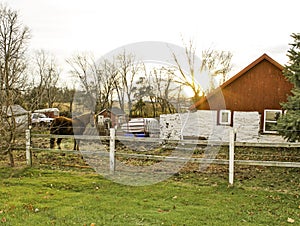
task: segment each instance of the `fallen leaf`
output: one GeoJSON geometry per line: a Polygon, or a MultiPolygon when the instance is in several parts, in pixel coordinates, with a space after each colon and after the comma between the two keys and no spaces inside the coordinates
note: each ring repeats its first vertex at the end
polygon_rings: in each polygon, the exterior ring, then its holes
{"type": "Polygon", "coordinates": [[[24,204],[24,209],[26,209],[30,211],[34,211],[34,208],[32,204],[26,204],[25,206],[24,204]]]}
{"type": "Polygon", "coordinates": [[[91,223],[91,225],[89,226],[95,226],[96,224],[95,223],[91,223]]]}
{"type": "Polygon", "coordinates": [[[290,218],[289,219],[288,217],[287,222],[292,223],[296,222],[295,221],[294,219],[290,218]]]}
{"type": "Polygon", "coordinates": [[[1,220],[2,223],[5,223],[7,221],[5,217],[4,216],[1,220]]]}

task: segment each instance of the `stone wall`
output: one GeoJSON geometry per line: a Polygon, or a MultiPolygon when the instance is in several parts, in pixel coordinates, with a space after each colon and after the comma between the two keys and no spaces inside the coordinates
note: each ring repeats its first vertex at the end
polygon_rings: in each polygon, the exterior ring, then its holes
{"type": "Polygon", "coordinates": [[[180,114],[163,114],[165,115],[160,115],[160,138],[167,139],[169,139],[180,140],[181,136],[181,126],[182,124],[180,114]]]}
{"type": "MultiPolygon", "coordinates": [[[[196,138],[201,138],[210,140],[215,141],[229,141],[229,130],[233,127],[227,126],[217,125],[217,111],[203,110],[199,110],[199,111],[187,113],[177,114],[168,114],[160,116],[160,138],[167,139],[173,139],[178,140],[183,137],[196,138]]],[[[260,117],[258,112],[233,112],[233,126],[237,132],[237,141],[256,141],[259,136],[260,121],[260,117]]]]}
{"type": "Polygon", "coordinates": [[[207,139],[212,135],[214,130],[216,126],[217,112],[213,111],[203,110],[204,111],[199,111],[187,113],[177,114],[168,114],[160,116],[160,137],[164,139],[181,139],[181,137],[198,137],[202,138],[207,139]]]}
{"type": "Polygon", "coordinates": [[[193,112],[189,113],[181,114],[183,128],[182,132],[184,137],[198,137],[207,139],[213,132],[214,128],[216,124],[216,120],[217,112],[215,111],[206,111],[201,111],[193,112]],[[194,125],[199,125],[197,126],[194,125]]]}
{"type": "Polygon", "coordinates": [[[257,142],[259,138],[260,122],[260,114],[257,112],[242,112],[237,111],[233,112],[233,126],[236,132],[236,141],[240,141],[257,142]]]}

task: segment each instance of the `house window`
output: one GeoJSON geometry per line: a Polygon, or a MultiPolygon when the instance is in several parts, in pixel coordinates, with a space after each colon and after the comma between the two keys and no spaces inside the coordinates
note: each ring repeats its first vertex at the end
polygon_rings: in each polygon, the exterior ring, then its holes
{"type": "Polygon", "coordinates": [[[230,125],[231,123],[231,111],[229,110],[220,110],[219,115],[219,121],[221,125],[230,125]]]}
{"type": "Polygon", "coordinates": [[[277,133],[276,127],[277,123],[277,121],[282,113],[282,110],[264,110],[264,119],[263,132],[266,133],[277,133]]]}

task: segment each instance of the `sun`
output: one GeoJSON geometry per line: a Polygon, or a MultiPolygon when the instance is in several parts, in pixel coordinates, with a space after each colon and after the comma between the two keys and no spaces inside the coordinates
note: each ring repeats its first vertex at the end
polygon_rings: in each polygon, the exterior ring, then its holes
{"type": "Polygon", "coordinates": [[[190,98],[194,96],[194,92],[191,87],[185,87],[184,86],[183,91],[186,97],[190,98]]]}

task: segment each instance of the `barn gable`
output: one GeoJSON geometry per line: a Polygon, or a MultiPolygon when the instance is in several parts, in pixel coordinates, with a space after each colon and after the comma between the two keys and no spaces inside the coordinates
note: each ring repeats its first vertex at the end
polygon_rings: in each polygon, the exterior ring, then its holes
{"type": "Polygon", "coordinates": [[[287,96],[291,94],[292,84],[286,80],[282,72],[283,66],[278,63],[266,54],[264,54],[241,71],[220,86],[220,87],[201,99],[189,109],[208,110],[230,110],[231,112],[236,111],[258,111],[261,115],[263,120],[265,110],[268,109],[280,110],[281,106],[280,103],[287,101],[287,96]],[[225,109],[223,108],[225,103],[225,109]]]}

